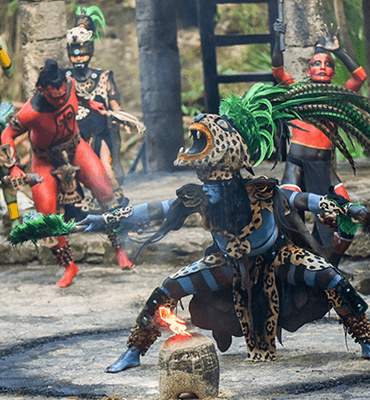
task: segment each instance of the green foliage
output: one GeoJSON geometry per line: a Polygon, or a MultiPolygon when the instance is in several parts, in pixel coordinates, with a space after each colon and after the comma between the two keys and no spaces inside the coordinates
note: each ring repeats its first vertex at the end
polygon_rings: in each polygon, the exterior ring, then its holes
{"type": "Polygon", "coordinates": [[[73,13],[75,12],[77,8],[77,4],[76,1],[71,1],[71,2],[68,6],[70,12],[73,13]]]}
{"type": "Polygon", "coordinates": [[[222,34],[232,33],[249,34],[268,33],[268,10],[266,4],[226,4],[217,6],[217,13],[215,19],[217,23],[215,29],[216,34],[219,30],[223,30],[222,34]]]}
{"type": "MultiPolygon", "coordinates": [[[[220,35],[233,34],[249,34],[268,33],[268,10],[266,4],[219,4],[217,6],[215,33],[220,35]]],[[[271,69],[270,46],[265,44],[224,47],[216,48],[217,72],[220,74],[234,74],[239,72],[269,70],[271,69]]],[[[204,89],[201,59],[201,46],[193,44],[180,53],[182,81],[182,95],[183,111],[190,107],[202,110],[202,105],[204,94],[204,89]]],[[[233,83],[229,84],[219,84],[220,97],[224,98],[233,93],[240,95],[244,94],[252,85],[252,83],[233,83]]]]}
{"type": "MultiPolygon", "coordinates": [[[[358,0],[344,0],[344,6],[347,23],[347,27],[352,44],[356,55],[356,59],[360,65],[365,66],[366,64],[365,40],[364,31],[364,21],[362,7],[362,1],[358,0]]],[[[350,74],[347,69],[339,59],[332,55],[336,63],[335,68],[336,75],[332,82],[339,86],[343,86],[350,77],[350,74]]],[[[332,23],[336,24],[334,17],[334,10],[333,1],[329,0],[327,3],[329,10],[327,17],[327,24],[332,23]]],[[[365,82],[361,88],[361,92],[365,97],[367,94],[367,82],[365,82]]],[[[341,39],[340,30],[338,36],[340,43],[341,39]]]]}
{"type": "MultiPolygon", "coordinates": [[[[256,34],[269,33],[267,4],[226,4],[217,6],[218,17],[215,29],[215,34],[256,34]]],[[[253,44],[240,46],[222,47],[216,49],[218,66],[218,73],[223,74],[231,74],[248,71],[271,71],[270,45],[264,44],[253,44]]],[[[220,97],[223,98],[233,93],[240,95],[244,94],[252,85],[252,83],[233,83],[229,84],[219,84],[220,97]]]]}
{"type": "Polygon", "coordinates": [[[184,115],[190,116],[193,117],[203,112],[202,108],[197,104],[195,104],[191,106],[187,106],[183,104],[182,104],[181,108],[184,115]]]}
{"type": "Polygon", "coordinates": [[[14,0],[10,2],[7,7],[7,15],[8,17],[12,17],[18,8],[19,4],[19,2],[18,0],[14,0]]]}

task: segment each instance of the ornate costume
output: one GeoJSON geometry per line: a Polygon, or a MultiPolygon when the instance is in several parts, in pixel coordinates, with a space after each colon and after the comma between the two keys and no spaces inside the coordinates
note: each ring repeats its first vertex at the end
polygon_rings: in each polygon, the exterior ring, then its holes
{"type": "Polygon", "coordinates": [[[0,65],[5,75],[9,78],[13,75],[13,65],[11,60],[6,50],[6,45],[2,38],[0,36],[0,65]]]}
{"type": "MultiPolygon", "coordinates": [[[[311,192],[319,194],[327,193],[329,186],[333,184],[336,192],[350,200],[349,196],[340,179],[331,166],[332,160],[332,146],[331,139],[320,129],[319,125],[295,119],[292,130],[291,144],[282,181],[282,186],[290,190],[311,192]],[[320,176],[319,181],[316,176],[320,176]]],[[[343,87],[356,92],[359,91],[367,76],[363,68],[340,47],[337,37],[326,29],[326,33],[320,38],[316,46],[314,55],[309,62],[309,67],[307,74],[311,81],[320,84],[329,84],[335,75],[334,68],[335,64],[327,49],[332,51],[343,63],[351,73],[351,77],[343,87]]],[[[316,239],[323,244],[325,248],[332,251],[327,251],[327,257],[331,263],[337,266],[342,255],[349,246],[354,236],[343,234],[340,238],[316,220],[313,234],[316,239]]],[[[277,82],[289,85],[295,82],[291,75],[285,72],[283,62],[283,55],[280,47],[279,34],[285,31],[285,26],[278,21],[274,25],[276,36],[272,60],[272,72],[277,82]]]]}
{"type": "MultiPolygon", "coordinates": [[[[3,195],[8,209],[11,226],[10,228],[13,229],[20,225],[21,219],[19,212],[17,200],[17,191],[11,186],[3,182],[3,178],[9,175],[9,169],[1,162],[0,172],[1,180],[2,180],[1,187],[3,191],[3,195]]],[[[0,134],[7,125],[7,119],[11,114],[15,112],[13,105],[9,102],[4,101],[0,105],[0,134]]],[[[8,150],[2,149],[6,152],[8,150]]],[[[4,226],[6,225],[4,222],[4,226]]]]}
{"type": "MultiPolygon", "coordinates": [[[[297,114],[303,118],[319,118],[331,101],[341,101],[341,97],[329,91],[318,91],[317,96],[327,97],[327,103],[320,98],[315,117],[311,115],[311,102],[315,103],[315,95],[309,95],[311,87],[303,85],[298,89],[286,89],[257,83],[242,99],[232,96],[222,102],[219,115],[199,114],[189,128],[194,143],[191,149],[180,149],[174,165],[194,167],[203,185],[187,185],[178,190],[174,201],[134,206],[130,216],[120,218],[117,210],[101,217],[89,216],[80,224],[89,224],[88,230],[101,229],[106,225],[123,229],[152,220],[152,215],[165,214],[166,218],[161,228],[147,243],[158,240],[169,231],[180,229],[186,217],[194,212],[201,213],[204,228],[212,234],[214,242],[202,259],[180,270],[166,279],[161,286],[155,289],[139,315],[128,341],[129,349],[105,372],[117,372],[140,364],[140,355],[144,354],[159,334],[157,310],[162,304],[173,308],[182,297],[192,295],[190,310],[193,323],[202,328],[211,330],[220,350],[225,351],[230,347],[232,336],[245,336],[249,357],[254,360],[274,360],[276,356],[275,338],[281,328],[294,331],[307,322],[321,317],[333,306],[361,345],[364,357],[370,358],[370,325],[365,313],[367,305],[344,278],[318,253],[322,249],[307,231],[294,209],[335,213],[345,219],[354,217],[360,218],[364,210],[332,192],[329,197],[308,193],[299,193],[279,188],[277,180],[264,177],[242,178],[241,169],[249,170],[273,151],[273,134],[279,125],[294,118],[297,114]],[[303,293],[305,301],[300,303],[296,301],[303,293]],[[347,298],[344,293],[352,293],[347,298]]],[[[363,120],[370,136],[370,125],[363,120]]]]}
{"type": "MultiPolygon", "coordinates": [[[[52,60],[48,60],[47,64],[52,68],[51,76],[54,77],[55,71],[60,71],[62,84],[59,89],[48,85],[46,90],[40,86],[38,92],[26,102],[19,112],[10,119],[9,125],[3,132],[1,138],[2,144],[8,144],[14,148],[14,139],[25,132],[30,130],[30,140],[33,151],[31,170],[43,178],[43,183],[32,187],[33,201],[38,212],[49,214],[57,212],[58,182],[53,172],[65,163],[66,156],[69,163],[78,168],[78,179],[92,192],[94,196],[106,210],[111,209],[113,198],[113,191],[109,183],[107,175],[99,159],[88,144],[80,137],[76,120],[78,102],[75,90],[75,83],[72,77],[66,78],[62,71],[58,69],[57,64],[52,60]]],[[[68,286],[78,270],[73,261],[69,246],[64,236],[60,236],[52,248],[57,257],[58,262],[66,268],[65,277],[57,284],[62,287],[68,286]]],[[[13,178],[24,174],[16,165],[9,169],[13,178]]]]}
{"type": "MultiPolygon", "coordinates": [[[[77,16],[75,27],[67,32],[67,50],[73,68],[66,70],[66,75],[71,76],[75,79],[77,91],[83,96],[103,104],[106,110],[120,111],[120,96],[114,80],[112,71],[99,69],[93,69],[88,66],[94,51],[94,40],[98,33],[96,25],[100,25],[105,31],[105,19],[100,9],[94,6],[77,9],[77,16]]],[[[82,138],[89,144],[102,161],[114,190],[115,198],[120,205],[128,202],[120,186],[124,179],[124,172],[120,160],[120,151],[121,141],[119,125],[112,117],[92,112],[81,101],[78,106],[78,113],[76,117],[82,138]]],[[[133,268],[134,266],[130,261],[112,232],[109,236],[116,254],[116,258],[121,268],[133,268]]]]}
{"type": "MultiPolygon", "coordinates": [[[[7,205],[8,210],[11,223],[11,229],[13,229],[21,223],[21,219],[19,213],[17,201],[17,195],[15,190],[10,186],[2,183],[1,187],[2,187],[4,198],[7,205]]],[[[0,65],[6,77],[11,78],[13,74],[13,67],[12,62],[10,58],[7,53],[5,43],[0,36],[0,65]]],[[[5,101],[1,103],[1,95],[0,97],[0,133],[4,130],[7,125],[7,120],[10,115],[15,112],[13,105],[9,102],[5,101]]],[[[9,175],[9,171],[6,167],[2,165],[0,174],[2,178],[3,177],[9,175]]]]}

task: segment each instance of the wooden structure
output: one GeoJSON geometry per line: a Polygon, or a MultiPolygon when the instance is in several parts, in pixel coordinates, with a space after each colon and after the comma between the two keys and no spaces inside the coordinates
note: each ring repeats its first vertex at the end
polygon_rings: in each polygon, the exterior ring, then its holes
{"type": "Polygon", "coordinates": [[[206,111],[210,113],[218,113],[219,103],[219,94],[218,85],[221,83],[275,81],[271,72],[242,72],[234,74],[217,74],[216,47],[227,46],[244,45],[270,43],[272,47],[274,40],[274,35],[272,26],[277,17],[277,0],[197,0],[197,5],[198,17],[202,51],[204,76],[206,111]],[[266,34],[248,35],[235,34],[223,35],[215,35],[214,30],[214,19],[217,9],[217,4],[229,4],[232,3],[267,3],[269,14],[269,23],[270,33],[266,34]]]}

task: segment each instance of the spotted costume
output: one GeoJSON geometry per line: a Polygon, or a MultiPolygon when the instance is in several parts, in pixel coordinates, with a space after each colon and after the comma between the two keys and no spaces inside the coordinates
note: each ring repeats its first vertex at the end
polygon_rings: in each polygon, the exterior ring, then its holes
{"type": "MultiPolygon", "coordinates": [[[[197,213],[201,215],[204,229],[212,234],[215,243],[206,250],[204,258],[180,270],[166,279],[161,286],[155,289],[136,320],[137,324],[128,340],[129,349],[113,364],[107,368],[106,372],[117,372],[140,364],[140,355],[145,353],[159,333],[157,314],[159,306],[168,303],[173,308],[180,299],[189,295],[193,296],[189,307],[193,323],[202,328],[211,330],[220,350],[225,351],[230,347],[232,336],[245,336],[249,357],[253,360],[274,360],[276,356],[275,338],[282,327],[292,332],[308,322],[321,317],[333,306],[341,316],[346,313],[355,319],[344,319],[364,349],[365,356],[370,358],[370,326],[365,313],[367,306],[345,279],[318,253],[321,249],[308,232],[294,209],[308,210],[314,212],[326,211],[345,216],[363,212],[341,197],[333,198],[307,193],[299,193],[280,188],[276,180],[262,176],[258,178],[245,178],[240,174],[243,167],[251,171],[252,163],[262,159],[268,150],[269,135],[264,127],[274,121],[268,118],[269,112],[278,119],[279,107],[283,109],[282,119],[287,118],[290,101],[283,101],[285,89],[273,89],[268,85],[257,85],[242,99],[233,96],[220,107],[226,115],[199,114],[189,128],[194,144],[190,150],[180,149],[174,165],[194,167],[203,185],[186,185],[177,191],[177,198],[171,204],[162,227],[147,243],[158,240],[171,230],[180,229],[188,214],[197,213]],[[266,99],[274,95],[278,97],[277,103],[266,103],[266,99]],[[255,110],[260,106],[256,120],[248,105],[255,110]],[[245,129],[254,130],[258,135],[245,134],[245,129]],[[353,295],[349,298],[345,296],[347,290],[353,295]]],[[[99,219],[115,228],[151,220],[149,212],[155,205],[147,204],[133,207],[132,216],[118,220],[104,216],[99,219]]],[[[87,218],[82,224],[94,224],[94,220],[87,218]]],[[[158,204],[158,209],[165,210],[164,204],[158,204]]]]}
{"type": "MultiPolygon", "coordinates": [[[[118,124],[114,123],[106,116],[92,112],[82,104],[79,104],[78,113],[76,117],[81,135],[91,146],[97,155],[100,156],[102,141],[107,144],[111,154],[112,160],[112,166],[119,184],[122,184],[124,177],[123,169],[119,159],[119,153],[121,141],[118,124]]],[[[88,68],[89,72],[82,77],[75,68],[66,70],[66,74],[75,78],[77,90],[83,93],[88,93],[90,98],[103,104],[108,111],[110,108],[110,101],[115,100],[119,105],[120,101],[120,96],[113,77],[113,72],[108,70],[94,69],[88,68]]]]}
{"type": "MultiPolygon", "coordinates": [[[[74,78],[76,82],[76,89],[83,98],[88,98],[104,105],[106,112],[102,114],[93,112],[81,101],[78,106],[78,112],[76,118],[81,135],[90,145],[101,160],[107,173],[114,192],[116,203],[125,207],[130,200],[124,196],[121,188],[124,178],[124,172],[120,160],[121,139],[119,125],[116,120],[107,115],[108,112],[121,110],[120,105],[120,96],[114,80],[112,71],[99,69],[93,69],[88,66],[94,51],[94,41],[97,36],[99,40],[99,25],[105,33],[105,17],[99,8],[95,6],[89,7],[78,7],[76,11],[76,18],[75,27],[67,31],[67,51],[74,68],[66,69],[66,75],[74,78]]],[[[108,236],[113,246],[118,264],[123,269],[134,267],[122,247],[123,239],[119,242],[114,232],[110,232],[108,236]]],[[[82,207],[87,207],[90,205],[85,203],[82,207]]]]}

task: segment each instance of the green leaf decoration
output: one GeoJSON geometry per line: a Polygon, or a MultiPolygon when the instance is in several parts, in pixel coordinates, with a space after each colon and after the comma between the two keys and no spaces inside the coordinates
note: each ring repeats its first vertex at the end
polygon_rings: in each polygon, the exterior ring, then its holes
{"type": "Polygon", "coordinates": [[[21,244],[30,241],[34,244],[40,239],[52,236],[70,235],[72,229],[76,224],[74,219],[66,223],[63,218],[64,214],[58,215],[54,214],[44,215],[40,213],[32,212],[25,215],[23,219],[23,223],[11,231],[8,240],[12,245],[21,244]]]}
{"type": "Polygon", "coordinates": [[[339,215],[337,218],[337,224],[341,231],[349,235],[354,235],[358,229],[361,225],[360,223],[354,223],[352,220],[351,216],[345,215],[339,215]]]}

